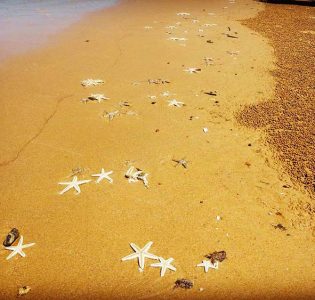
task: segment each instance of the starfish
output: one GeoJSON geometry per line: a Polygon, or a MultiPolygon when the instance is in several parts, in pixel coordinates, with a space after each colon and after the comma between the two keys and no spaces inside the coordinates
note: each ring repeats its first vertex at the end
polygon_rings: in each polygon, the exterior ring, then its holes
{"type": "Polygon", "coordinates": [[[166,260],[164,258],[160,257],[159,258],[160,262],[158,263],[151,264],[151,267],[161,267],[160,276],[162,277],[164,276],[167,269],[169,269],[173,271],[176,271],[176,268],[170,264],[172,263],[174,259],[172,258],[170,258],[166,260]]]}
{"type": "Polygon", "coordinates": [[[197,267],[204,267],[205,272],[207,273],[209,269],[210,268],[214,269],[218,269],[218,262],[216,262],[212,263],[211,261],[203,260],[202,263],[197,265],[197,267]]]}
{"type": "Polygon", "coordinates": [[[118,115],[119,115],[119,111],[117,110],[118,111],[109,112],[105,112],[105,116],[108,117],[109,121],[112,121],[114,118],[115,117],[118,115]]]}
{"type": "Polygon", "coordinates": [[[137,258],[139,266],[143,271],[145,263],[145,258],[155,259],[159,259],[158,256],[155,255],[148,252],[149,249],[152,245],[153,243],[154,242],[150,241],[141,249],[135,244],[134,243],[130,243],[131,248],[136,252],[122,258],[122,262],[123,261],[129,260],[137,258]]]}
{"type": "Polygon", "coordinates": [[[175,37],[172,37],[168,38],[168,40],[177,41],[186,41],[187,39],[188,38],[180,37],[182,38],[175,37]]]}
{"type": "Polygon", "coordinates": [[[179,16],[190,16],[190,13],[182,12],[176,14],[179,16]]]}
{"type": "Polygon", "coordinates": [[[91,85],[95,86],[101,84],[105,83],[104,82],[103,80],[99,79],[88,79],[81,81],[81,85],[84,86],[93,86],[91,85]]]}
{"type": "Polygon", "coordinates": [[[201,69],[200,68],[190,67],[184,70],[184,71],[189,73],[190,74],[196,73],[201,71],[201,69]]]}
{"type": "Polygon", "coordinates": [[[131,183],[138,182],[136,181],[142,180],[146,188],[147,186],[148,188],[148,181],[147,176],[150,174],[145,173],[141,170],[132,166],[127,170],[127,171],[125,175],[126,178],[128,178],[128,182],[131,183]]]}
{"type": "Polygon", "coordinates": [[[5,247],[5,249],[13,251],[6,259],[8,260],[15,256],[17,254],[18,254],[23,257],[27,256],[26,255],[23,251],[23,249],[28,248],[36,244],[34,243],[32,243],[23,245],[23,236],[21,236],[17,246],[15,246],[5,247]]]}
{"type": "Polygon", "coordinates": [[[77,192],[78,195],[81,191],[79,185],[87,183],[91,181],[92,180],[83,180],[79,181],[77,180],[77,176],[74,176],[72,181],[70,182],[61,182],[57,184],[63,185],[67,185],[66,189],[65,187],[61,192],[58,193],[61,195],[63,194],[72,188],[74,188],[77,192]]]}
{"type": "Polygon", "coordinates": [[[175,167],[179,165],[183,166],[185,168],[189,167],[187,166],[188,162],[184,159],[186,158],[184,158],[179,160],[173,159],[172,160],[177,163],[175,167]]]}
{"type": "Polygon", "coordinates": [[[168,91],[166,91],[162,93],[161,96],[166,97],[170,96],[172,94],[168,91]]]}
{"type": "Polygon", "coordinates": [[[89,101],[98,101],[99,103],[104,100],[108,100],[111,99],[107,97],[103,94],[91,94],[89,97],[85,98],[84,97],[81,101],[85,103],[87,103],[89,101]]]}
{"type": "Polygon", "coordinates": [[[101,173],[97,174],[92,174],[91,176],[95,177],[99,177],[96,182],[99,183],[104,179],[106,179],[111,183],[113,183],[113,179],[108,176],[113,173],[113,171],[105,172],[104,168],[102,168],[101,171],[101,173]]]}
{"type": "Polygon", "coordinates": [[[144,26],[144,29],[152,29],[154,27],[150,26],[144,26]]]}
{"type": "Polygon", "coordinates": [[[173,25],[168,25],[170,26],[166,26],[165,28],[170,29],[176,29],[177,27],[173,25]]]}
{"type": "Polygon", "coordinates": [[[185,105],[184,102],[180,102],[175,99],[173,99],[167,102],[169,103],[168,106],[181,107],[185,105]]]}

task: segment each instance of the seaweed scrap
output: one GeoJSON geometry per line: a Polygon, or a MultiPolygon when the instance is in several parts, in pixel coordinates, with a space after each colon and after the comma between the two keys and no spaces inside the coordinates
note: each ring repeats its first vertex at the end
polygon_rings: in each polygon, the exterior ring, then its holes
{"type": "Polygon", "coordinates": [[[174,288],[176,288],[191,289],[193,286],[193,282],[187,279],[181,278],[183,279],[178,279],[176,280],[174,288]]]}

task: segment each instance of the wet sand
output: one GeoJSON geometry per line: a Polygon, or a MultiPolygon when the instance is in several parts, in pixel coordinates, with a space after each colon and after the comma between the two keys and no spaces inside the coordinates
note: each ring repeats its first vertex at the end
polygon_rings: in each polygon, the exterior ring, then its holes
{"type": "Polygon", "coordinates": [[[16,257],[6,262],[7,250],[0,249],[1,262],[0,297],[14,299],[19,285],[28,285],[33,288],[27,297],[37,299],[72,299],[80,297],[87,299],[210,299],[246,299],[312,298],[314,288],[314,265],[313,244],[308,215],[295,203],[308,204],[310,197],[295,187],[286,173],[282,171],[264,142],[264,134],[239,125],[234,116],[244,105],[273,97],[276,83],[270,71],[275,69],[275,56],[272,48],[265,39],[236,20],[251,18],[264,8],[263,4],[244,0],[233,4],[221,1],[206,3],[198,1],[123,1],[120,5],[90,15],[58,36],[46,47],[8,62],[0,67],[1,97],[1,181],[0,232],[3,238],[12,227],[17,227],[24,236],[25,243],[36,242],[35,246],[25,250],[27,258],[16,257]],[[130,242],[143,246],[149,241],[154,241],[151,252],[165,258],[173,257],[177,272],[168,271],[162,279],[157,268],[150,268],[147,260],[144,272],[139,272],[136,261],[121,262],[122,257],[131,253],[130,242]],[[88,179],[102,168],[113,171],[113,185],[106,182],[83,185],[81,195],[75,195],[72,190],[61,196],[58,182],[71,180],[72,169],[81,167],[80,179],[88,179]],[[219,269],[206,272],[197,267],[207,253],[220,250],[227,251],[227,259],[220,264],[219,269]],[[149,189],[140,182],[131,184],[123,177],[130,164],[149,172],[149,189]],[[91,93],[103,93],[111,99],[101,103],[80,103],[91,93]],[[192,290],[172,289],[177,278],[186,278],[195,282],[192,290]],[[79,82],[88,78],[105,79],[105,85],[84,89],[79,82]],[[186,102],[183,108],[167,107],[169,98],[159,95],[169,90],[178,101],[186,102]],[[147,79],[167,78],[171,83],[162,85],[148,84],[147,79]],[[118,110],[122,113],[111,121],[102,117],[103,113],[118,110]],[[188,159],[188,168],[176,167],[172,159],[188,159]],[[200,74],[188,74],[182,70],[188,67],[201,67],[200,74]],[[167,40],[170,36],[188,37],[185,43],[167,40]],[[175,14],[187,10],[193,17],[185,19],[175,14]],[[213,65],[205,66],[203,57],[213,57],[213,65]],[[133,106],[120,108],[119,101],[129,101],[133,106]],[[228,26],[237,38],[230,38],[221,33],[228,33],[228,26]],[[177,29],[169,30],[165,26],[181,22],[177,29]],[[285,231],[273,228],[277,223],[286,227],[285,231]],[[147,95],[158,95],[155,105],[147,95]],[[217,24],[208,28],[199,27],[204,23],[217,24]],[[216,90],[217,97],[203,93],[216,90]]]}

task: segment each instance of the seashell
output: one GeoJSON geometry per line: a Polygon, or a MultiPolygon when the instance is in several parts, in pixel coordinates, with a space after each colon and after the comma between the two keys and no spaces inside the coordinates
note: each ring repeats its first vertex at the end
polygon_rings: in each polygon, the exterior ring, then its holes
{"type": "Polygon", "coordinates": [[[7,247],[11,246],[15,241],[16,240],[18,239],[20,234],[19,233],[18,229],[14,228],[8,233],[8,234],[5,239],[3,243],[4,246],[7,247]]]}

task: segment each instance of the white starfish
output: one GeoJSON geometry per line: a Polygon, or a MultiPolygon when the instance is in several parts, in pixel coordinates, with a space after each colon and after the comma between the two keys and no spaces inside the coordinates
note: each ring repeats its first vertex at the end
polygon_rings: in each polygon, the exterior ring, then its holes
{"type": "Polygon", "coordinates": [[[149,248],[152,246],[153,242],[151,241],[150,241],[141,249],[136,245],[134,243],[130,243],[131,248],[136,252],[122,258],[122,261],[130,260],[135,258],[138,259],[138,263],[140,268],[143,270],[144,268],[145,262],[145,258],[155,259],[159,259],[159,257],[155,255],[148,252],[149,248]]]}
{"type": "Polygon", "coordinates": [[[128,182],[131,183],[138,182],[136,181],[142,180],[145,186],[148,187],[148,181],[147,177],[149,174],[143,172],[143,171],[132,166],[127,170],[126,174],[125,172],[125,177],[128,178],[128,182]]]}
{"type": "Polygon", "coordinates": [[[205,272],[207,273],[210,268],[214,269],[218,269],[218,262],[212,263],[211,261],[203,260],[202,263],[197,265],[197,267],[204,267],[205,272]]]}
{"type": "Polygon", "coordinates": [[[5,249],[12,251],[13,251],[6,259],[8,260],[15,256],[17,254],[18,254],[23,257],[27,256],[26,255],[23,251],[23,249],[28,248],[36,244],[34,243],[32,243],[23,245],[23,236],[21,236],[17,246],[4,247],[6,248],[5,249]]]}
{"type": "Polygon", "coordinates": [[[103,80],[99,79],[88,79],[81,81],[81,85],[84,86],[93,86],[91,85],[95,86],[101,84],[105,83],[104,82],[103,80]]]}
{"type": "Polygon", "coordinates": [[[190,67],[184,70],[184,71],[189,73],[190,74],[196,73],[201,71],[201,69],[200,68],[190,67]]]}
{"type": "Polygon", "coordinates": [[[177,101],[176,99],[173,99],[167,102],[169,103],[168,106],[181,107],[184,105],[185,105],[184,102],[177,101]]]}
{"type": "Polygon", "coordinates": [[[173,25],[168,25],[170,26],[166,26],[165,28],[170,29],[176,29],[177,27],[173,25]]]}
{"type": "Polygon", "coordinates": [[[106,179],[111,183],[113,183],[113,179],[108,176],[114,172],[112,171],[105,172],[104,168],[102,168],[101,171],[101,173],[97,174],[92,174],[91,176],[95,177],[99,177],[96,182],[99,183],[104,179],[106,179]]]}
{"type": "Polygon", "coordinates": [[[63,185],[67,185],[66,189],[65,187],[61,192],[58,193],[61,195],[68,191],[72,188],[74,188],[77,192],[78,195],[81,191],[79,185],[87,183],[91,181],[92,180],[83,180],[79,181],[77,180],[77,176],[74,176],[72,181],[70,182],[61,182],[57,184],[63,185]]]}
{"type": "Polygon", "coordinates": [[[161,96],[166,97],[170,96],[172,94],[168,91],[166,91],[162,93],[161,96]]]}
{"type": "Polygon", "coordinates": [[[177,41],[185,41],[189,39],[182,37],[181,38],[175,37],[172,37],[168,38],[168,40],[177,41]]]}
{"type": "Polygon", "coordinates": [[[86,98],[84,98],[81,100],[82,102],[87,103],[89,101],[98,101],[99,103],[104,100],[108,100],[111,99],[107,97],[103,94],[92,94],[86,98]]]}
{"type": "Polygon", "coordinates": [[[118,110],[116,111],[110,112],[106,112],[105,116],[108,117],[109,121],[112,121],[114,118],[115,117],[118,115],[119,115],[119,111],[118,110]]]}
{"type": "Polygon", "coordinates": [[[160,275],[162,277],[164,276],[167,269],[169,269],[173,271],[176,271],[176,268],[170,264],[172,263],[174,259],[172,258],[170,258],[166,260],[164,258],[160,257],[159,258],[160,262],[158,263],[151,264],[151,267],[159,267],[161,268],[160,275]]]}
{"type": "Polygon", "coordinates": [[[182,12],[176,14],[179,16],[190,16],[190,13],[182,12]]]}

